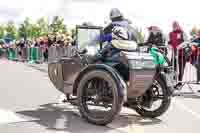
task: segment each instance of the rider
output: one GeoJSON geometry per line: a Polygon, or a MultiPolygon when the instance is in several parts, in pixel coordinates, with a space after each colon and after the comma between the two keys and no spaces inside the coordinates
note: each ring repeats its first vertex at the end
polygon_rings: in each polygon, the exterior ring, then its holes
{"type": "Polygon", "coordinates": [[[113,8],[112,10],[111,8],[110,15],[110,20],[112,21],[109,25],[105,27],[103,31],[106,36],[106,34],[108,35],[114,33],[115,36],[112,36],[114,40],[115,39],[130,40],[137,41],[136,36],[134,34],[134,30],[130,25],[130,21],[124,18],[123,14],[121,13],[119,9],[115,8],[113,8]],[[125,32],[126,30],[126,34],[121,33],[124,31],[125,32]]]}
{"type": "Polygon", "coordinates": [[[112,22],[107,26],[103,29],[103,34],[100,38],[101,41],[104,42],[108,42],[108,45],[105,46],[96,57],[98,57],[95,59],[103,58],[109,54],[109,56],[113,58],[113,61],[115,57],[112,57],[112,56],[120,51],[120,50],[113,47],[111,41],[114,40],[122,40],[133,41],[137,42],[136,34],[135,33],[133,27],[131,27],[130,22],[129,20],[125,19],[122,13],[121,13],[119,9],[115,8],[112,8],[110,12],[110,18],[112,22]]]}

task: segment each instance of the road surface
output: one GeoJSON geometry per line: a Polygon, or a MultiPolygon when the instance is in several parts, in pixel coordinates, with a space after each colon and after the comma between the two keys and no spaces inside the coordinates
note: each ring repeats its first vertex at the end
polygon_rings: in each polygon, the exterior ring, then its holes
{"type": "MultiPolygon", "coordinates": [[[[46,65],[32,65],[4,60],[0,60],[0,87],[1,91],[0,96],[0,133],[192,133],[200,133],[200,97],[196,96],[178,97],[174,98],[171,106],[167,113],[157,119],[143,119],[136,113],[130,109],[124,108],[119,117],[116,118],[113,122],[106,126],[96,126],[88,123],[80,118],[77,108],[68,104],[64,104],[60,103],[60,99],[61,93],[56,90],[48,78],[46,65]]],[[[187,87],[185,87],[184,91],[187,91],[187,87]]],[[[195,86],[195,90],[199,87],[195,86]]]]}

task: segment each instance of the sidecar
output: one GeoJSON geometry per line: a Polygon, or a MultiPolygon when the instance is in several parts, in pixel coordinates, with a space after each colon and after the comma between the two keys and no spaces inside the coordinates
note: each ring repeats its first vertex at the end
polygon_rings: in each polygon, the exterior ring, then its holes
{"type": "MultiPolygon", "coordinates": [[[[131,50],[136,50],[135,52],[120,52],[119,59],[125,63],[120,64],[112,60],[109,63],[109,59],[101,64],[88,64],[88,59],[104,46],[101,42],[95,41],[95,43],[91,43],[96,39],[96,37],[101,35],[102,31],[102,27],[88,26],[77,26],[76,31],[77,45],[66,48],[54,47],[50,47],[48,70],[49,78],[56,88],[67,96],[71,95],[77,97],[77,102],[80,113],[87,121],[95,124],[102,125],[109,124],[120,111],[123,105],[129,105],[143,116],[150,117],[156,117],[161,115],[168,109],[171,100],[169,94],[169,89],[170,85],[167,81],[163,71],[157,69],[157,67],[154,63],[153,58],[149,53],[143,53],[137,52],[137,50],[134,43],[123,44],[123,46],[128,46],[124,49],[129,49],[129,45],[131,45],[131,50]],[[161,105],[158,109],[151,111],[146,110],[145,107],[151,107],[151,103],[155,101],[155,97],[162,99],[164,99],[161,105]],[[86,54],[79,49],[84,49],[88,49],[86,54]],[[163,94],[160,94],[160,87],[163,94]]],[[[116,43],[116,47],[117,47],[124,42],[116,43]]]]}

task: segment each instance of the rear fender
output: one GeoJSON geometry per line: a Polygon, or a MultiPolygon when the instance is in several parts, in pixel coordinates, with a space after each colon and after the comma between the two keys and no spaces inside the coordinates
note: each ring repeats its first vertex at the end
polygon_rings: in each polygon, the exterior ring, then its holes
{"type": "Polygon", "coordinates": [[[104,64],[97,64],[93,65],[90,65],[85,68],[80,72],[75,81],[73,88],[73,94],[76,95],[77,95],[77,92],[78,84],[81,79],[84,75],[86,73],[93,70],[103,70],[109,73],[113,78],[117,84],[118,87],[116,88],[118,92],[120,97],[124,97],[123,98],[126,102],[127,98],[127,87],[125,82],[122,78],[118,73],[116,70],[109,66],[104,64]]]}
{"type": "Polygon", "coordinates": [[[172,85],[167,77],[167,75],[163,72],[159,72],[158,75],[157,73],[155,78],[161,78],[164,82],[165,83],[168,95],[171,96],[173,92],[174,88],[173,85],[172,85]]]}

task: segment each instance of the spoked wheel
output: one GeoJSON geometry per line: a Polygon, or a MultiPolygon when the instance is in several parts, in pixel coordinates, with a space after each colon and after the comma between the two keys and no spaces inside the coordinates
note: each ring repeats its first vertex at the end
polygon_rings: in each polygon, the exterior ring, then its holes
{"type": "Polygon", "coordinates": [[[137,102],[138,104],[135,109],[137,113],[139,113],[141,116],[146,117],[154,118],[160,116],[164,113],[166,112],[169,107],[171,102],[171,98],[168,94],[166,86],[162,79],[158,78],[159,79],[155,80],[149,90],[142,96],[137,99],[137,102]]]}
{"type": "Polygon", "coordinates": [[[120,111],[122,106],[123,98],[120,97],[117,90],[117,84],[110,74],[108,72],[100,70],[93,70],[84,75],[79,84],[78,91],[78,104],[79,110],[83,118],[85,118],[88,122],[99,125],[105,125],[111,122],[114,118],[120,111]]]}

